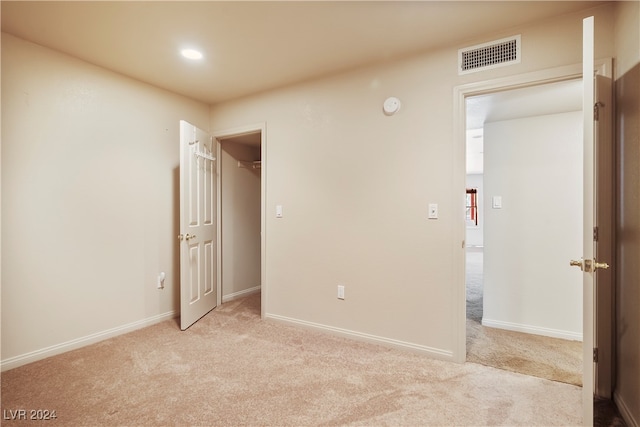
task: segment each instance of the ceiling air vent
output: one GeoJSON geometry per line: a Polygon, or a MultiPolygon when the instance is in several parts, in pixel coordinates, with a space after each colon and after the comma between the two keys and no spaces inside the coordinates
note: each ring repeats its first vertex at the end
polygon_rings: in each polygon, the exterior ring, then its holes
{"type": "Polygon", "coordinates": [[[520,63],[521,53],[521,39],[520,35],[510,37],[458,50],[458,74],[464,74],[520,63]]]}

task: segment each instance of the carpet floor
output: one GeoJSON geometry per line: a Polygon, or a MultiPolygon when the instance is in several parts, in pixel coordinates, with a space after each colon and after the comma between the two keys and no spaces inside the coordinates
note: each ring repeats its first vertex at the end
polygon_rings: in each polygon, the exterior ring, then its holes
{"type": "Polygon", "coordinates": [[[612,400],[594,397],[594,414],[593,427],[626,427],[627,425],[620,413],[616,405],[612,400]]]}
{"type": "Polygon", "coordinates": [[[73,351],[4,372],[1,379],[3,426],[28,425],[30,420],[6,420],[7,416],[23,409],[56,411],[56,419],[39,424],[50,426],[148,426],[171,425],[244,426],[433,425],[479,426],[484,425],[577,425],[581,423],[581,387],[514,373],[473,363],[459,364],[431,359],[422,355],[302,329],[262,319],[259,314],[260,298],[258,294],[227,303],[207,315],[186,331],[180,331],[175,319],[73,351]]]}
{"type": "Polygon", "coordinates": [[[467,361],[565,383],[582,386],[582,342],[548,337],[482,326],[483,292],[482,249],[469,248],[466,255],[467,259],[466,277],[467,293],[467,361]]]}

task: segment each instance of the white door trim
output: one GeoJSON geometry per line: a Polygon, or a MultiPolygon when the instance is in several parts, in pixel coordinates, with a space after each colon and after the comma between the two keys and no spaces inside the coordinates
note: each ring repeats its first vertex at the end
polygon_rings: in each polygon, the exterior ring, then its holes
{"type": "MultiPolygon", "coordinates": [[[[266,277],[266,181],[267,161],[266,138],[266,122],[258,123],[214,131],[212,134],[216,144],[217,158],[221,158],[221,147],[220,140],[243,135],[260,132],[261,136],[261,246],[261,317],[264,318],[267,311],[268,301],[268,289],[266,277]]],[[[217,270],[219,287],[218,288],[218,304],[222,304],[222,238],[221,221],[218,221],[217,260],[218,268],[217,270]]],[[[217,196],[218,218],[221,218],[221,195],[222,191],[221,186],[221,180],[219,176],[217,182],[218,187],[217,192],[217,196]]]]}
{"type": "MultiPolygon", "coordinates": [[[[466,237],[465,206],[464,199],[466,184],[466,98],[505,90],[521,88],[569,80],[573,79],[582,78],[582,64],[576,64],[522,74],[461,85],[454,87],[454,157],[453,161],[454,175],[453,179],[454,201],[459,199],[460,203],[454,202],[454,216],[461,220],[455,228],[452,244],[453,260],[453,278],[456,285],[452,287],[454,306],[452,322],[456,331],[455,335],[453,352],[453,360],[463,364],[466,360],[466,317],[465,252],[463,244],[466,237]]],[[[612,77],[612,59],[595,60],[597,73],[608,77],[612,77]]]]}

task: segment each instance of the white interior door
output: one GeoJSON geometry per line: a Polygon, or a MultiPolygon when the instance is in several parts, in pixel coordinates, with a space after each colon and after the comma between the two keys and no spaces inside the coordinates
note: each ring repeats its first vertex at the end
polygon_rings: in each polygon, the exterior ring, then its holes
{"type": "Polygon", "coordinates": [[[593,403],[596,374],[594,359],[594,309],[596,281],[596,270],[610,267],[603,260],[595,260],[597,233],[595,228],[597,224],[596,209],[596,165],[598,161],[596,148],[595,129],[596,124],[595,117],[596,103],[594,53],[594,18],[590,17],[583,20],[583,101],[584,173],[583,250],[582,259],[578,261],[572,261],[570,265],[579,266],[583,272],[583,379],[583,425],[593,425],[593,403]]]}
{"type": "Polygon", "coordinates": [[[580,267],[584,270],[583,279],[583,425],[593,425],[593,401],[594,379],[593,350],[594,325],[593,321],[594,303],[594,276],[592,271],[584,264],[591,263],[594,257],[593,239],[594,213],[594,122],[593,114],[594,96],[594,17],[588,17],[583,22],[583,106],[584,170],[583,251],[580,267]]]}
{"type": "Polygon", "coordinates": [[[207,133],[185,121],[180,121],[180,233],[178,237],[180,246],[180,321],[182,330],[186,329],[216,306],[217,300],[216,245],[216,164],[212,152],[212,139],[207,133]]]}

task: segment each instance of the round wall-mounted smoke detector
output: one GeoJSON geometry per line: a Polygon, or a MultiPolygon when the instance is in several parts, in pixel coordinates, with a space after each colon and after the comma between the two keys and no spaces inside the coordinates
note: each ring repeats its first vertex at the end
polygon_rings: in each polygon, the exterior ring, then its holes
{"type": "Polygon", "coordinates": [[[392,115],[396,113],[400,108],[401,107],[401,103],[399,99],[395,97],[388,97],[384,102],[383,106],[383,110],[386,115],[392,115]]]}

